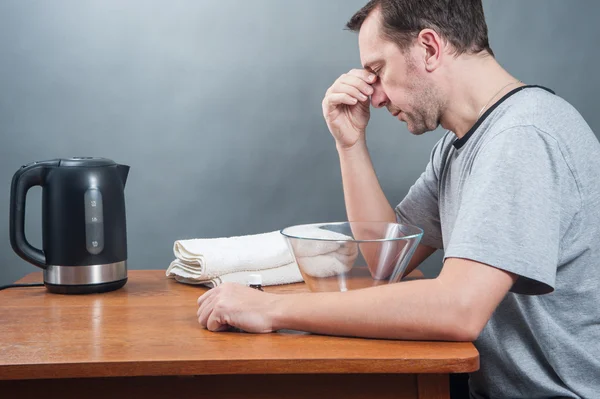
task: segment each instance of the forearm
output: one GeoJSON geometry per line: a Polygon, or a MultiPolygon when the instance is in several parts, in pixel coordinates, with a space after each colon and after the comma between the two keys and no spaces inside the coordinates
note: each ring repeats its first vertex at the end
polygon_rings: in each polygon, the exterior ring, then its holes
{"type": "Polygon", "coordinates": [[[396,218],[395,213],[385,196],[377,178],[366,144],[363,143],[357,144],[350,149],[338,149],[339,154],[345,201],[349,221],[375,221],[396,222],[396,218]]]}
{"type": "Polygon", "coordinates": [[[410,281],[365,289],[340,293],[320,293],[281,295],[276,305],[274,328],[279,329],[288,329],[333,335],[396,339],[466,341],[475,339],[473,324],[469,318],[469,310],[462,305],[458,296],[451,287],[447,287],[438,279],[410,281]]]}
{"type": "Polygon", "coordinates": [[[412,272],[415,269],[424,261],[431,255],[436,251],[436,248],[431,247],[423,245],[424,244],[419,244],[412,257],[404,273],[405,276],[412,272]]]}

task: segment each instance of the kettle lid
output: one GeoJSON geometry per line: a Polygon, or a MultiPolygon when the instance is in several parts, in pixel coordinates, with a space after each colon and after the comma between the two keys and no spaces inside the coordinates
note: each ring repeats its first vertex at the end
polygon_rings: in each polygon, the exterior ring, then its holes
{"type": "Polygon", "coordinates": [[[58,167],[97,167],[110,166],[117,165],[114,161],[106,158],[96,157],[74,157],[70,158],[66,158],[60,159],[58,167]]]}

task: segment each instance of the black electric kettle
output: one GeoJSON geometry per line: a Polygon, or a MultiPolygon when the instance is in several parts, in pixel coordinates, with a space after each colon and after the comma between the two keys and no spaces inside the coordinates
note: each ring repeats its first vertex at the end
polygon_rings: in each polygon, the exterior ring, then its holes
{"type": "Polygon", "coordinates": [[[44,283],[48,291],[63,294],[76,294],[97,293],[115,290],[124,286],[127,280],[127,249],[124,189],[130,166],[117,164],[113,161],[105,158],[81,157],[35,162],[22,166],[13,177],[11,187],[10,210],[10,240],[13,250],[23,259],[43,269],[44,283]],[[27,241],[24,233],[25,203],[28,190],[37,185],[42,186],[42,231],[43,251],[34,247],[27,241]]]}

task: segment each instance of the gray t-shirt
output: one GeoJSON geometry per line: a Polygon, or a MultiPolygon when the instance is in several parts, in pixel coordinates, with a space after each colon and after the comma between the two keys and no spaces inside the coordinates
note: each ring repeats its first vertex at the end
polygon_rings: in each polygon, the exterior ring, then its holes
{"type": "Polygon", "coordinates": [[[478,123],[460,140],[450,131],[434,147],[428,167],[396,209],[399,221],[419,226],[424,229],[423,244],[444,250],[444,257],[466,258],[514,273],[520,277],[496,310],[475,343],[480,353],[480,370],[471,374],[469,383],[472,398],[547,398],[551,397],[600,398],[600,144],[582,117],[569,103],[543,88],[530,86],[513,90],[487,111],[478,123]]]}

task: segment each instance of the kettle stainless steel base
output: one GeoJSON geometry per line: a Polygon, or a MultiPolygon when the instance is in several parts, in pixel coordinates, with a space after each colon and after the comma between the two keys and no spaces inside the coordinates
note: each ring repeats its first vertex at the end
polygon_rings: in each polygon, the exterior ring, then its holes
{"type": "Polygon", "coordinates": [[[127,283],[127,261],[115,262],[117,263],[85,266],[69,266],[49,265],[44,271],[44,284],[49,292],[61,294],[80,294],[99,293],[111,291],[121,288],[127,283]]]}

